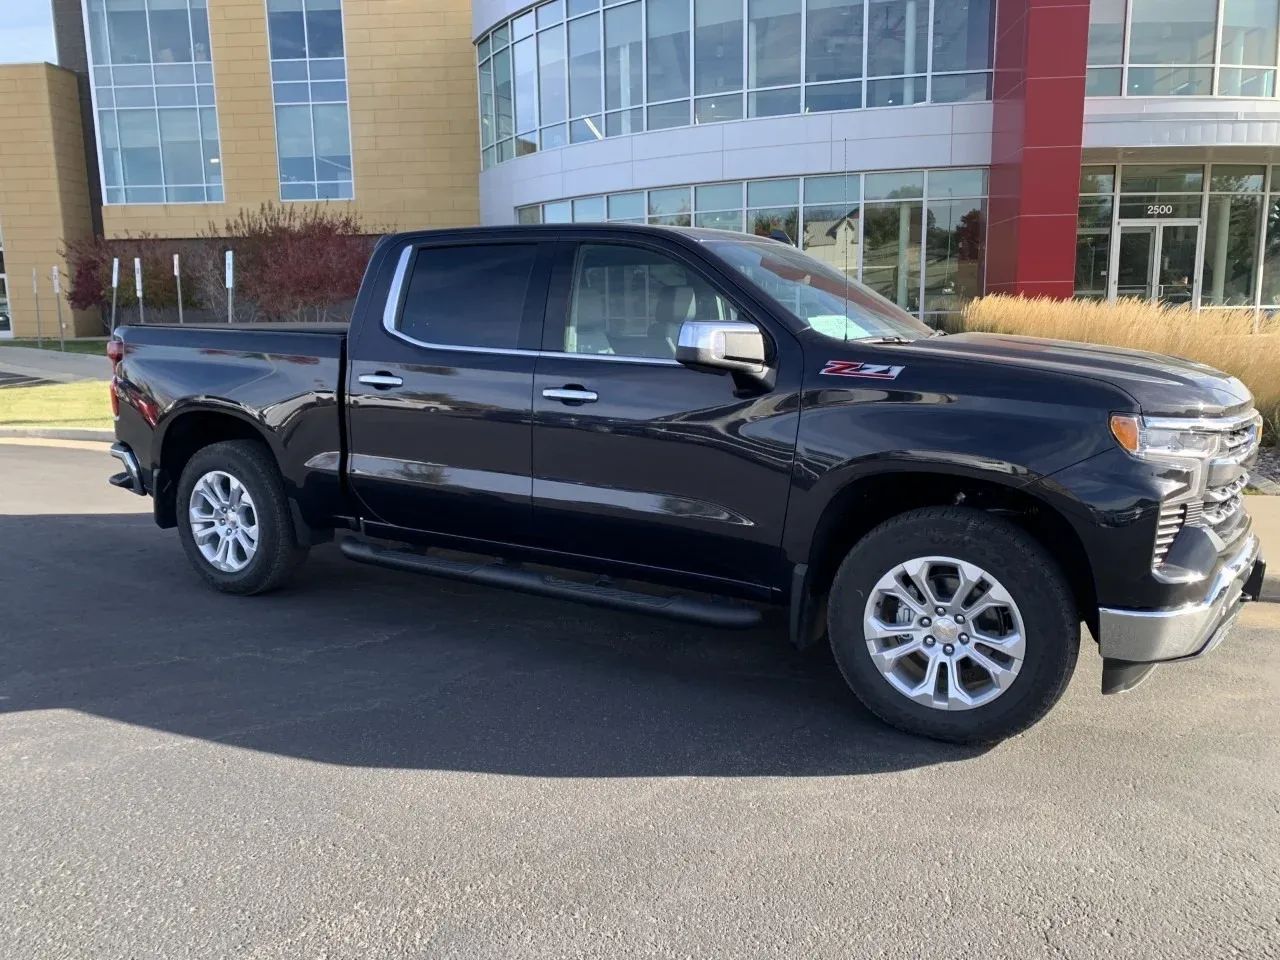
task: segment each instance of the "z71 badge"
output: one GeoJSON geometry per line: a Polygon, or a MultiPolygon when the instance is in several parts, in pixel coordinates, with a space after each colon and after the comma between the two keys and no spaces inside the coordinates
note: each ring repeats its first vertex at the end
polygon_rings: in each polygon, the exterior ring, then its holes
{"type": "Polygon", "coordinates": [[[852,361],[830,360],[819,373],[827,375],[887,380],[894,380],[904,371],[905,365],[894,365],[872,364],[852,361]]]}

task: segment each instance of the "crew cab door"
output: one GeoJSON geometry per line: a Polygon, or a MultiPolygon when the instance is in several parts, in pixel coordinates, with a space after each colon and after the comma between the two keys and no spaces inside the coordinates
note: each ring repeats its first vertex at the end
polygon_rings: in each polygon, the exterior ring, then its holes
{"type": "Polygon", "coordinates": [[[388,268],[394,268],[384,306],[375,305],[353,329],[347,378],[348,472],[350,484],[369,520],[406,531],[422,531],[484,540],[517,541],[529,535],[531,503],[531,394],[536,348],[540,337],[549,261],[554,244],[500,233],[490,237],[410,243],[388,254],[388,268]]]}
{"type": "Polygon", "coordinates": [[[755,312],[681,249],[660,242],[611,234],[595,240],[561,242],[549,296],[542,355],[538,359],[534,384],[533,483],[535,536],[539,544],[556,550],[747,585],[778,587],[781,542],[799,419],[800,352],[791,334],[755,312]],[[770,348],[771,383],[762,383],[730,372],[688,368],[674,359],[683,321],[747,319],[764,329],[770,348]]]}

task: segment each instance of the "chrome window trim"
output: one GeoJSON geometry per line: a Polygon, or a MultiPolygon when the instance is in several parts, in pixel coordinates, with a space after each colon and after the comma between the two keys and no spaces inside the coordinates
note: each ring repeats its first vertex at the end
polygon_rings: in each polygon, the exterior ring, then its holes
{"type": "Polygon", "coordinates": [[[538,355],[557,359],[596,360],[644,365],[667,366],[681,366],[678,360],[672,359],[642,357],[626,355],[617,355],[578,353],[559,351],[538,351],[538,355]]]}
{"type": "Polygon", "coordinates": [[[388,334],[414,346],[450,352],[495,355],[546,357],[561,359],[596,360],[658,366],[681,366],[677,360],[671,359],[574,353],[516,348],[497,348],[444,344],[418,340],[400,331],[396,325],[401,313],[409,264],[413,254],[418,248],[410,243],[401,252],[388,291],[383,313],[383,328],[388,334]]]}
{"type": "Polygon", "coordinates": [[[1251,409],[1246,412],[1229,417],[1143,417],[1144,424],[1156,429],[1193,430],[1207,432],[1230,432],[1255,423],[1260,424],[1261,416],[1258,411],[1251,409]]]}
{"type": "Polygon", "coordinates": [[[396,329],[396,323],[398,318],[409,261],[415,249],[414,245],[406,245],[400,255],[392,280],[384,307],[383,326],[390,332],[399,336],[403,336],[396,329]]]}

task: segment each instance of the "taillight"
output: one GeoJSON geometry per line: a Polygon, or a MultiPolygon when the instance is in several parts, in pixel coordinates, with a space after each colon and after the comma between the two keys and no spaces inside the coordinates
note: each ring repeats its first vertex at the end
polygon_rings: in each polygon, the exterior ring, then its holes
{"type": "Polygon", "coordinates": [[[118,418],[120,402],[118,387],[117,368],[124,356],[124,345],[122,341],[113,338],[107,342],[106,353],[112,367],[112,379],[109,389],[113,418],[118,418]]]}

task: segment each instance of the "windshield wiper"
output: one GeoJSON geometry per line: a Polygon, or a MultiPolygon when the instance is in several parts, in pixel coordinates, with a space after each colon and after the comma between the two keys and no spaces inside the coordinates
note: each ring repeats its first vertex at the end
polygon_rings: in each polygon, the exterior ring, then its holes
{"type": "Polygon", "coordinates": [[[855,338],[848,342],[890,344],[910,344],[912,341],[897,335],[890,335],[886,336],[871,336],[855,338]]]}

